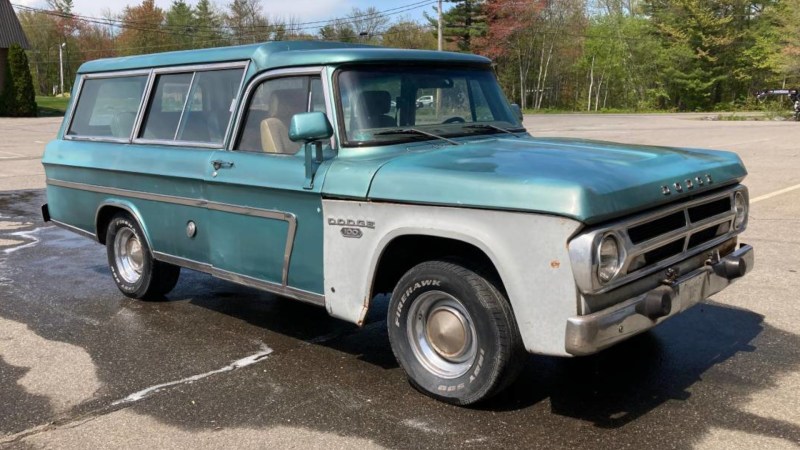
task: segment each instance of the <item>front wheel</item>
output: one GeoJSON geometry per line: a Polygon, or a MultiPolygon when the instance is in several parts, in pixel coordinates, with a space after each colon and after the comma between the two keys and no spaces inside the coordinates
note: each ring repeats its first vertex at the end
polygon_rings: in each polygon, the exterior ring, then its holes
{"type": "Polygon", "coordinates": [[[513,381],[524,356],[521,341],[510,306],[504,295],[486,277],[458,263],[446,261],[430,261],[419,264],[407,272],[398,283],[391,297],[388,314],[388,333],[393,352],[414,386],[427,395],[449,403],[467,405],[486,399],[496,394],[513,381]]]}
{"type": "Polygon", "coordinates": [[[119,213],[112,218],[107,228],[106,239],[107,255],[110,269],[115,282],[120,291],[125,295],[132,298],[151,300],[161,299],[174,288],[177,283],[180,273],[180,267],[155,260],[139,224],[128,213],[119,213]]]}

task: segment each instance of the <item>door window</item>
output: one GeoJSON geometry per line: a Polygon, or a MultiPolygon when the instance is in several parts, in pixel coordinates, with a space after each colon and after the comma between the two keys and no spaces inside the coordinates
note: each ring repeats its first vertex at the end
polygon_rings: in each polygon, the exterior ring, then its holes
{"type": "Polygon", "coordinates": [[[300,143],[292,142],[288,136],[291,119],[295,114],[312,111],[326,111],[321,79],[319,77],[303,76],[269,79],[259,85],[250,99],[242,130],[235,150],[279,154],[295,154],[300,148],[300,143]]]}
{"type": "Polygon", "coordinates": [[[222,144],[226,133],[241,80],[243,68],[216,70],[170,74],[161,74],[156,77],[154,93],[150,98],[143,127],[139,135],[142,139],[222,144]]]}

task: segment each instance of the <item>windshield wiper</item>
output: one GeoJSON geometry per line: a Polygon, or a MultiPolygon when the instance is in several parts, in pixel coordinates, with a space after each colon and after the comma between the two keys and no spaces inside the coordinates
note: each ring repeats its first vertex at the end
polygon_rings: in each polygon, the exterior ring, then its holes
{"type": "Polygon", "coordinates": [[[489,124],[474,124],[470,125],[466,125],[461,128],[468,129],[483,129],[487,130],[489,129],[499,131],[505,133],[511,134],[518,138],[520,137],[514,133],[526,130],[523,128],[518,128],[508,129],[489,124]]]}
{"type": "Polygon", "coordinates": [[[403,129],[389,130],[376,133],[373,135],[390,135],[409,134],[413,134],[417,135],[430,137],[446,141],[452,145],[460,145],[458,142],[441,136],[431,133],[414,128],[407,128],[403,129]]]}

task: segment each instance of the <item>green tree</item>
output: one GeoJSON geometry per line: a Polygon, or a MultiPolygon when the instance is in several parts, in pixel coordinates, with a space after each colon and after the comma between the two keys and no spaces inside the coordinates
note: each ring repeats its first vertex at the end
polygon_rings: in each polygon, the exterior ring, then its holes
{"type": "Polygon", "coordinates": [[[193,48],[193,42],[196,35],[196,24],[195,13],[192,7],[183,0],[173,0],[170,8],[166,13],[166,30],[171,34],[171,38],[174,50],[183,50],[193,48]]]}
{"type": "Polygon", "coordinates": [[[433,50],[437,49],[437,40],[431,32],[430,27],[411,21],[400,21],[389,27],[382,37],[382,45],[389,47],[400,48],[423,49],[433,50]]]}
{"type": "Polygon", "coordinates": [[[669,103],[663,106],[671,106],[683,110],[694,110],[709,109],[723,101],[733,101],[746,95],[751,75],[741,71],[753,71],[745,55],[757,42],[758,26],[762,19],[764,9],[771,7],[774,1],[728,0],[647,0],[643,5],[645,14],[649,17],[665,51],[667,63],[662,74],[662,81],[669,96],[669,103]]]}
{"type": "Polygon", "coordinates": [[[35,94],[27,57],[24,50],[17,44],[13,44],[8,50],[8,60],[5,85],[3,89],[1,105],[5,105],[2,113],[7,116],[20,117],[35,117],[37,114],[37,106],[35,100],[35,94]]]}
{"type": "Polygon", "coordinates": [[[222,18],[218,12],[214,10],[210,0],[199,0],[195,8],[195,14],[196,34],[197,38],[194,47],[203,48],[218,46],[224,44],[221,29],[222,18]]]}
{"type": "MultiPolygon", "coordinates": [[[[443,36],[447,42],[453,44],[458,51],[466,52],[473,51],[473,41],[484,36],[487,31],[486,14],[484,9],[486,0],[447,0],[447,2],[455,5],[443,12],[442,16],[443,24],[443,36]]],[[[426,18],[435,31],[438,27],[438,14],[435,16],[425,13],[426,18]]]]}
{"type": "Polygon", "coordinates": [[[232,43],[236,45],[261,42],[270,40],[271,32],[268,20],[262,13],[262,7],[258,0],[234,0],[229,5],[225,20],[227,26],[231,34],[232,43]]]}
{"type": "Polygon", "coordinates": [[[58,46],[63,42],[56,17],[37,11],[20,11],[18,15],[20,22],[28,40],[30,47],[31,70],[35,74],[37,91],[45,95],[52,95],[54,86],[58,85],[59,79],[58,46]]]}
{"type": "Polygon", "coordinates": [[[16,109],[14,90],[14,82],[12,77],[10,65],[6,63],[5,69],[3,86],[0,86],[0,116],[13,116],[13,113],[16,109]]]}
{"type": "Polygon", "coordinates": [[[320,39],[328,41],[351,42],[358,42],[358,35],[352,25],[347,21],[338,19],[326,25],[319,30],[320,39]]]}
{"type": "Polygon", "coordinates": [[[120,55],[129,55],[164,51],[169,45],[170,34],[163,29],[164,17],[164,11],[155,5],[154,0],[142,0],[141,4],[134,6],[127,6],[124,10],[122,18],[124,28],[115,41],[120,55]]]}

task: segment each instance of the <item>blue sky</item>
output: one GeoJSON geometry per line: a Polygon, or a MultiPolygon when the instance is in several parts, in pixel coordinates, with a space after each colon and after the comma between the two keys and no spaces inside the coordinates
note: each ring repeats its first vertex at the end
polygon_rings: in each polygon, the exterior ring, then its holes
{"type": "MultiPolygon", "coordinates": [[[[424,0],[261,0],[264,12],[274,17],[295,17],[298,22],[305,22],[330,19],[347,15],[353,7],[364,8],[373,6],[382,11],[418,4],[424,0]]],[[[88,16],[102,17],[106,10],[116,13],[122,11],[128,4],[138,4],[140,0],[73,0],[76,14],[88,16]]],[[[406,17],[417,20],[421,20],[423,16],[423,11],[432,11],[433,4],[415,8],[405,12],[396,12],[391,15],[392,19],[406,17]]],[[[12,0],[12,3],[36,7],[44,7],[44,0],[12,0]]],[[[221,9],[233,0],[211,0],[221,9]]],[[[168,8],[172,0],[156,0],[156,4],[163,8],[168,8]]],[[[188,3],[194,4],[198,0],[187,0],[188,3]]]]}

